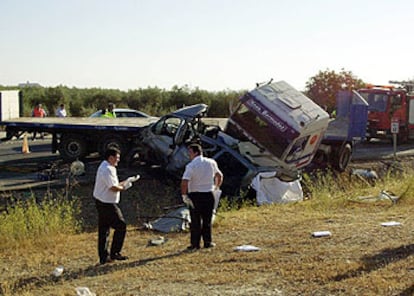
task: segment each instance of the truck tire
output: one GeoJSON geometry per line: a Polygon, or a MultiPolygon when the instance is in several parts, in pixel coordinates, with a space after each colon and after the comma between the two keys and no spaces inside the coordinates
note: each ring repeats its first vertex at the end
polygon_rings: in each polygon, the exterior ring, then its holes
{"type": "Polygon", "coordinates": [[[347,143],[339,149],[338,150],[336,155],[334,159],[334,163],[333,164],[336,169],[341,172],[345,171],[345,170],[349,163],[351,159],[352,153],[352,148],[350,144],[348,143],[347,143]]]}
{"type": "Polygon", "coordinates": [[[109,135],[107,136],[106,136],[100,141],[99,146],[99,153],[102,155],[104,155],[105,151],[110,147],[115,147],[121,151],[121,158],[123,154],[124,155],[125,155],[127,148],[126,150],[126,145],[122,140],[120,136],[114,135],[109,135]]]}
{"type": "Polygon", "coordinates": [[[78,135],[70,134],[62,134],[61,137],[59,148],[59,152],[62,158],[66,161],[74,161],[78,159],[81,159],[85,157],[87,153],[86,144],[85,140],[78,135]]]}

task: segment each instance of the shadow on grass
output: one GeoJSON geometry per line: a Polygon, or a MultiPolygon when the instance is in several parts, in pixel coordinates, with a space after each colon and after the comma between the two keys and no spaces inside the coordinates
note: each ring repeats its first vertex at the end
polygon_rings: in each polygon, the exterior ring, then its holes
{"type": "Polygon", "coordinates": [[[103,265],[95,264],[97,265],[92,265],[84,269],[69,271],[71,270],[65,270],[62,276],[56,277],[52,275],[35,277],[35,276],[17,280],[11,287],[2,287],[0,284],[0,295],[3,295],[5,291],[16,293],[26,287],[40,287],[48,285],[48,284],[64,282],[85,277],[93,277],[114,272],[116,271],[143,266],[151,262],[170,258],[189,253],[185,250],[177,251],[177,252],[161,256],[139,260],[133,261],[118,261],[118,263],[110,263],[103,265]]]}
{"type": "Polygon", "coordinates": [[[414,283],[412,286],[403,291],[399,294],[397,295],[400,296],[410,296],[414,295],[414,283]]]}
{"type": "MultiPolygon", "coordinates": [[[[403,245],[399,247],[390,249],[384,249],[379,253],[372,256],[366,256],[362,257],[363,265],[359,268],[347,272],[336,276],[332,279],[336,281],[341,281],[350,278],[354,278],[359,276],[363,274],[369,273],[378,269],[382,268],[391,263],[401,260],[405,259],[410,256],[414,254],[414,243],[409,245],[403,245]]],[[[400,296],[413,295],[414,290],[414,286],[409,287],[400,294],[400,296]]]]}

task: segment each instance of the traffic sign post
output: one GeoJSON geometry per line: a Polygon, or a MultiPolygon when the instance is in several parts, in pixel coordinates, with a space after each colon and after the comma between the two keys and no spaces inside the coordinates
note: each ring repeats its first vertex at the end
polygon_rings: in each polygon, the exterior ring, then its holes
{"type": "Polygon", "coordinates": [[[399,120],[395,118],[392,118],[391,123],[391,127],[390,127],[393,138],[394,157],[394,160],[396,160],[397,142],[397,135],[399,132],[399,120]]]}

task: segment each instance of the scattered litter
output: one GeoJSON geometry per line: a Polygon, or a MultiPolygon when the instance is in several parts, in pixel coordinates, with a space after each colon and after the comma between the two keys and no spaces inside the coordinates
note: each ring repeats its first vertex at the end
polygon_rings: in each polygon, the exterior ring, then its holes
{"type": "Polygon", "coordinates": [[[371,186],[375,185],[375,184],[378,179],[378,174],[374,171],[370,169],[352,169],[350,173],[350,177],[354,176],[367,183],[367,185],[371,186]]]}
{"type": "Polygon", "coordinates": [[[251,252],[255,251],[259,251],[261,249],[257,247],[252,245],[240,245],[242,246],[238,246],[233,249],[236,251],[251,252]]]}
{"type": "Polygon", "coordinates": [[[356,175],[372,180],[378,179],[378,175],[377,174],[374,170],[368,169],[354,169],[351,171],[351,175],[356,175]]]}
{"type": "Polygon", "coordinates": [[[78,160],[72,162],[70,166],[70,172],[71,172],[73,176],[80,176],[84,174],[85,174],[85,167],[84,163],[78,160]]]}
{"type": "Polygon", "coordinates": [[[330,231],[315,231],[317,232],[313,232],[312,235],[314,237],[328,237],[332,235],[330,231]]]}
{"type": "Polygon", "coordinates": [[[158,246],[164,244],[168,239],[164,238],[166,237],[160,236],[159,237],[155,239],[151,239],[148,241],[148,245],[153,246],[158,246]]]}
{"type": "Polygon", "coordinates": [[[390,222],[385,222],[381,223],[381,226],[386,226],[384,227],[393,226],[400,226],[401,224],[400,222],[392,221],[388,221],[390,222]]]}
{"type": "Polygon", "coordinates": [[[76,290],[77,296],[96,296],[96,294],[91,292],[88,287],[76,287],[76,290]]]}
{"type": "Polygon", "coordinates": [[[62,275],[64,270],[64,267],[63,266],[59,266],[55,268],[53,272],[52,271],[53,276],[58,277],[62,275]]]}
{"type": "Polygon", "coordinates": [[[394,204],[396,204],[400,198],[400,196],[398,196],[393,193],[383,190],[376,196],[359,196],[358,199],[364,201],[372,201],[370,202],[381,200],[389,200],[394,204]]]}
{"type": "Polygon", "coordinates": [[[384,190],[382,190],[379,195],[378,199],[382,200],[384,199],[388,199],[392,201],[390,202],[396,203],[398,201],[399,197],[400,196],[397,196],[392,193],[390,193],[384,190]]]}

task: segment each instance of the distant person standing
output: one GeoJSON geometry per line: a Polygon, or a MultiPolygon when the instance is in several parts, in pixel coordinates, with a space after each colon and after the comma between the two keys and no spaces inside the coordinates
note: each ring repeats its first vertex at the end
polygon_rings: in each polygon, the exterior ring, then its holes
{"type": "Polygon", "coordinates": [[[116,118],[116,115],[114,110],[115,106],[115,104],[114,103],[110,103],[108,104],[108,108],[103,115],[100,117],[111,118],[116,118]]]}
{"type": "Polygon", "coordinates": [[[57,109],[55,113],[56,117],[63,117],[61,118],[67,117],[67,113],[65,107],[66,106],[62,103],[57,109]]]}
{"type": "Polygon", "coordinates": [[[223,181],[223,175],[214,159],[203,157],[202,152],[202,147],[198,144],[192,144],[188,147],[189,155],[191,161],[187,165],[184,172],[181,183],[181,191],[183,202],[189,205],[191,221],[190,226],[191,244],[186,250],[195,250],[200,248],[201,236],[203,239],[205,249],[216,246],[212,239],[212,218],[215,200],[213,192],[219,189],[223,181]]]}
{"type": "MultiPolygon", "coordinates": [[[[32,117],[36,117],[43,118],[47,116],[47,114],[45,110],[43,108],[41,103],[36,103],[36,104],[32,112],[32,117]]],[[[36,138],[37,131],[34,131],[33,134],[32,140],[34,141],[36,138]]],[[[43,133],[40,133],[41,137],[42,140],[44,137],[43,133]]]]}

